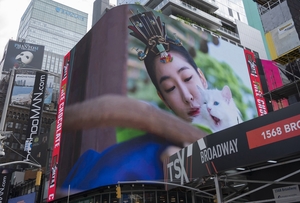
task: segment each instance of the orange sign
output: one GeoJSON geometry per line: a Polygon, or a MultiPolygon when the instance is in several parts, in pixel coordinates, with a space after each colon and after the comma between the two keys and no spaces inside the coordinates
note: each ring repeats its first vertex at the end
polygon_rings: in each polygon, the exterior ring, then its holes
{"type": "Polygon", "coordinates": [[[298,115],[267,125],[247,132],[247,137],[249,148],[250,149],[256,148],[283,140],[298,136],[300,136],[300,115],[298,115]]]}

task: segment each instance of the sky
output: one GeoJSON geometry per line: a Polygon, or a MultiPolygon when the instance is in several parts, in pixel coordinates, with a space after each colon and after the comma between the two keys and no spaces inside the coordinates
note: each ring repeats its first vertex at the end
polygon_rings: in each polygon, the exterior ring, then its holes
{"type": "MultiPolygon", "coordinates": [[[[4,51],[4,49],[9,39],[16,40],[20,20],[31,0],[0,0],[0,59],[1,61],[4,51]]],[[[88,19],[88,30],[91,28],[93,4],[94,0],[53,0],[55,1],[74,8],[89,14],[88,19]]],[[[110,4],[116,5],[116,0],[110,0],[110,4]]]]}

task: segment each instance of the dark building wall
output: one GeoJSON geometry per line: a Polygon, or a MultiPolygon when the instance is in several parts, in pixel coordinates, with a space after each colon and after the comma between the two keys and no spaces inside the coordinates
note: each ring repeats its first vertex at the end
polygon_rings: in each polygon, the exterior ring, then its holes
{"type": "Polygon", "coordinates": [[[287,1],[288,6],[293,20],[294,22],[295,28],[299,36],[300,30],[300,20],[299,16],[300,6],[300,1],[288,0],[290,1],[287,1]]]}

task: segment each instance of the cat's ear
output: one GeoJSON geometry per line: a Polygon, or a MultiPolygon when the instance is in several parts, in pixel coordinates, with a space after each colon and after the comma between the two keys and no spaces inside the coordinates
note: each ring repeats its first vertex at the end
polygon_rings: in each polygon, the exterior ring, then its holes
{"type": "Polygon", "coordinates": [[[226,101],[229,105],[229,103],[232,98],[232,94],[230,88],[226,85],[225,85],[222,90],[221,92],[222,92],[223,99],[224,97],[226,101]]]}

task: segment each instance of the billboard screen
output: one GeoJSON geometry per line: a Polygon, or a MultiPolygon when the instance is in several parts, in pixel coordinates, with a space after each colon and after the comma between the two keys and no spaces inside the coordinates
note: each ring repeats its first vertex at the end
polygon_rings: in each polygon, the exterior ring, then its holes
{"type": "MultiPolygon", "coordinates": [[[[162,155],[170,155],[166,151],[170,147],[178,150],[184,145],[173,140],[173,136],[163,130],[172,130],[178,126],[173,120],[191,128],[190,122],[202,129],[196,132],[216,132],[251,119],[258,116],[247,64],[244,49],[190,26],[138,5],[123,5],[110,9],[71,51],[68,56],[70,61],[67,65],[68,74],[63,76],[60,98],[58,104],[57,124],[52,159],[52,171],[48,196],[49,201],[66,196],[69,189],[71,194],[102,186],[115,184],[119,181],[140,180],[160,180],[164,178],[162,155]],[[95,127],[98,123],[88,119],[93,116],[101,118],[101,112],[111,108],[117,103],[122,103],[105,116],[109,124],[105,126],[106,121],[99,121],[99,127],[95,127]],[[121,97],[111,97],[106,107],[96,106],[103,100],[97,100],[98,96],[117,95],[121,97]],[[147,133],[145,129],[161,130],[167,134],[163,137],[151,133],[147,133]],[[72,124],[71,130],[66,127],[71,119],[81,119],[78,124],[72,124]],[[144,120],[149,122],[150,128],[146,126],[135,124],[144,120]],[[89,105],[89,110],[80,106],[74,107],[80,103],[89,105]],[[169,120],[163,120],[164,116],[168,116],[169,120]],[[70,113],[73,106],[75,111],[70,113]]],[[[186,130],[179,133],[184,140],[188,135],[186,130]]],[[[193,142],[202,137],[204,133],[194,136],[193,142]]]]}
{"type": "MultiPolygon", "coordinates": [[[[11,104],[24,106],[28,106],[28,108],[31,104],[32,97],[35,79],[37,75],[29,73],[31,74],[16,73],[15,78],[11,99],[11,104]]],[[[53,89],[54,85],[54,77],[53,75],[49,75],[47,81],[47,87],[45,93],[44,105],[45,104],[50,104],[52,100],[53,89]]]]}
{"type": "Polygon", "coordinates": [[[3,202],[7,202],[7,200],[9,196],[10,186],[11,182],[10,182],[12,174],[13,173],[9,170],[11,169],[1,169],[0,172],[0,192],[1,190],[0,195],[0,200],[3,202]]]}
{"type": "Polygon", "coordinates": [[[8,71],[14,67],[17,68],[42,69],[42,64],[44,52],[44,46],[40,45],[33,44],[9,40],[8,46],[5,55],[4,63],[2,71],[8,71]]]}

